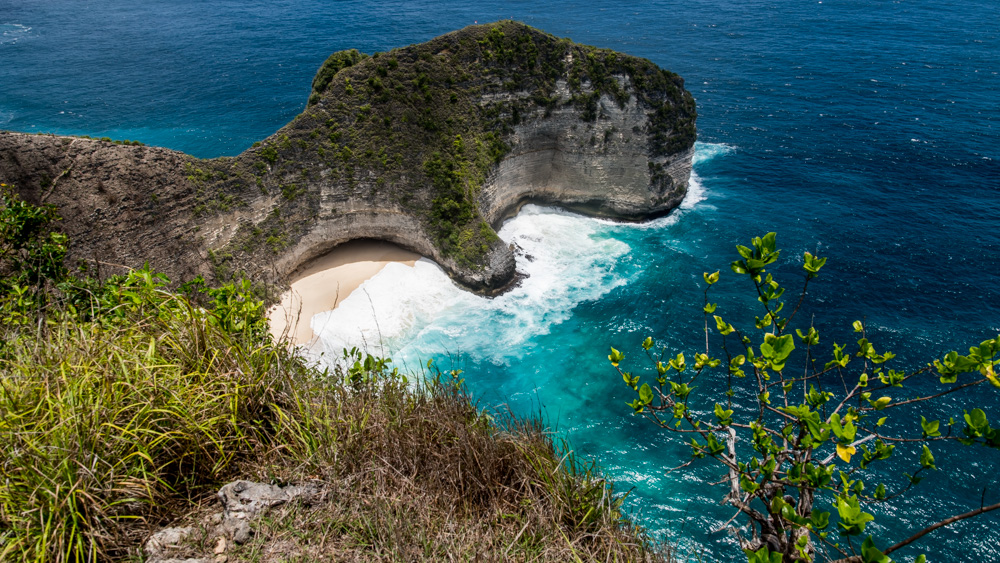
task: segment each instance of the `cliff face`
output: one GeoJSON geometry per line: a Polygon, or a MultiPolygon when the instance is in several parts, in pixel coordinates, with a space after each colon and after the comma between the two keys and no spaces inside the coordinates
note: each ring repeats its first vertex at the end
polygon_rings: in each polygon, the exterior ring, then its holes
{"type": "Polygon", "coordinates": [[[175,279],[189,279],[199,274],[211,276],[207,253],[196,236],[197,229],[192,210],[196,204],[194,188],[184,175],[185,165],[196,160],[181,153],[163,148],[122,145],[92,139],[0,132],[0,182],[15,185],[22,197],[33,203],[55,204],[64,220],[54,227],[70,236],[72,260],[83,260],[91,267],[120,274],[120,266],[141,267],[146,260],[175,279]]]}
{"type": "MultiPolygon", "coordinates": [[[[607,95],[601,95],[597,103],[601,117],[593,123],[582,123],[577,109],[568,105],[517,125],[507,139],[512,147],[484,185],[480,198],[484,215],[491,224],[496,225],[517,212],[524,203],[532,202],[555,205],[586,214],[624,220],[641,220],[664,214],[678,205],[686,193],[694,147],[671,154],[653,154],[645,137],[649,122],[646,109],[632,96],[623,108],[607,95]]],[[[556,89],[560,102],[572,98],[564,83],[559,83],[556,89]]]]}
{"type": "Polygon", "coordinates": [[[514,255],[494,231],[526,201],[553,204],[590,214],[633,221],[664,214],[678,204],[686,192],[695,135],[695,104],[680,78],[642,59],[576,44],[511,21],[466,28],[425,43],[370,56],[351,51],[335,53],[318,72],[306,110],[281,130],[235,158],[200,160],[168,150],[118,145],[92,140],[0,133],[0,179],[15,183],[30,199],[59,204],[78,258],[97,254],[133,267],[147,260],[176,278],[196,272],[223,277],[243,273],[263,281],[280,282],[310,260],[351,239],[370,238],[390,241],[434,259],[464,286],[487,294],[502,288],[514,277],[514,255]]]}

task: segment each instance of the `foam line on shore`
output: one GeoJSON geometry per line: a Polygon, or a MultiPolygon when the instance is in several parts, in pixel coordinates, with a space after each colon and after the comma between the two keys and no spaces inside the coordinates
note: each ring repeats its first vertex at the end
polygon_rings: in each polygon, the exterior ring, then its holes
{"type": "Polygon", "coordinates": [[[270,327],[273,335],[279,337],[286,334],[292,343],[302,345],[310,343],[315,338],[310,321],[318,313],[335,308],[367,280],[376,275],[389,264],[397,264],[403,267],[411,266],[420,259],[419,255],[383,241],[359,240],[340,245],[327,254],[311,262],[294,276],[289,289],[282,297],[281,302],[269,311],[270,327]]]}

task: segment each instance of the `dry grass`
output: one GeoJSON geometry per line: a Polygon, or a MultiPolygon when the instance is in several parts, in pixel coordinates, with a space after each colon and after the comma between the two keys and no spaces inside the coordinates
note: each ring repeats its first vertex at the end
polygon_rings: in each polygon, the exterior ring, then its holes
{"type": "Polygon", "coordinates": [[[311,506],[286,508],[265,518],[254,541],[232,552],[230,561],[412,561],[425,560],[538,561],[561,560],[631,561],[662,560],[642,534],[623,519],[609,485],[590,471],[582,470],[570,455],[557,456],[550,439],[538,422],[510,419],[504,430],[475,408],[459,388],[437,381],[415,391],[399,379],[383,375],[354,386],[337,383],[343,373],[311,399],[313,403],[333,410],[315,418],[334,421],[308,466],[272,473],[271,477],[300,478],[304,471],[325,483],[325,499],[311,506]]]}

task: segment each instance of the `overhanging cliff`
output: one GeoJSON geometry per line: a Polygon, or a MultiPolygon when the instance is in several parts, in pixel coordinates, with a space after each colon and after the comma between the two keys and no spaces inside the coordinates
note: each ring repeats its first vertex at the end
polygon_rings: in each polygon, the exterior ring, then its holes
{"type": "Polygon", "coordinates": [[[465,28],[424,43],[369,56],[351,50],[333,54],[317,74],[307,108],[288,125],[235,158],[201,160],[164,149],[117,145],[102,141],[0,133],[0,179],[16,183],[23,195],[59,205],[78,258],[101,258],[133,267],[146,260],[172,276],[245,274],[262,281],[281,282],[308,261],[349,240],[364,238],[387,240],[436,260],[461,284],[486,294],[504,287],[514,276],[514,253],[494,234],[500,223],[527,202],[550,203],[588,214],[635,221],[664,214],[677,205],[686,193],[695,136],[695,104],[680,78],[643,59],[573,43],[513,21],[465,28]]]}

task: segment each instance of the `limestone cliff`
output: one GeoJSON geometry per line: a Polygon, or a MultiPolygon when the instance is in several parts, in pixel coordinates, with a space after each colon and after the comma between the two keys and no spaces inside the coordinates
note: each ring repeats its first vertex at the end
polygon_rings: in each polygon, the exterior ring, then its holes
{"type": "Polygon", "coordinates": [[[496,237],[495,229],[526,202],[549,203],[590,214],[635,221],[669,212],[686,194],[695,137],[695,104],[680,78],[643,59],[573,43],[511,21],[465,28],[425,43],[369,56],[353,51],[334,53],[317,73],[307,108],[288,125],[235,158],[202,160],[164,149],[120,145],[94,140],[0,133],[0,180],[14,182],[29,199],[59,204],[77,257],[135,266],[146,260],[176,278],[197,272],[222,277],[243,273],[262,281],[281,282],[308,261],[351,239],[385,239],[434,259],[461,284],[486,294],[503,288],[514,276],[514,253],[496,237]]]}

